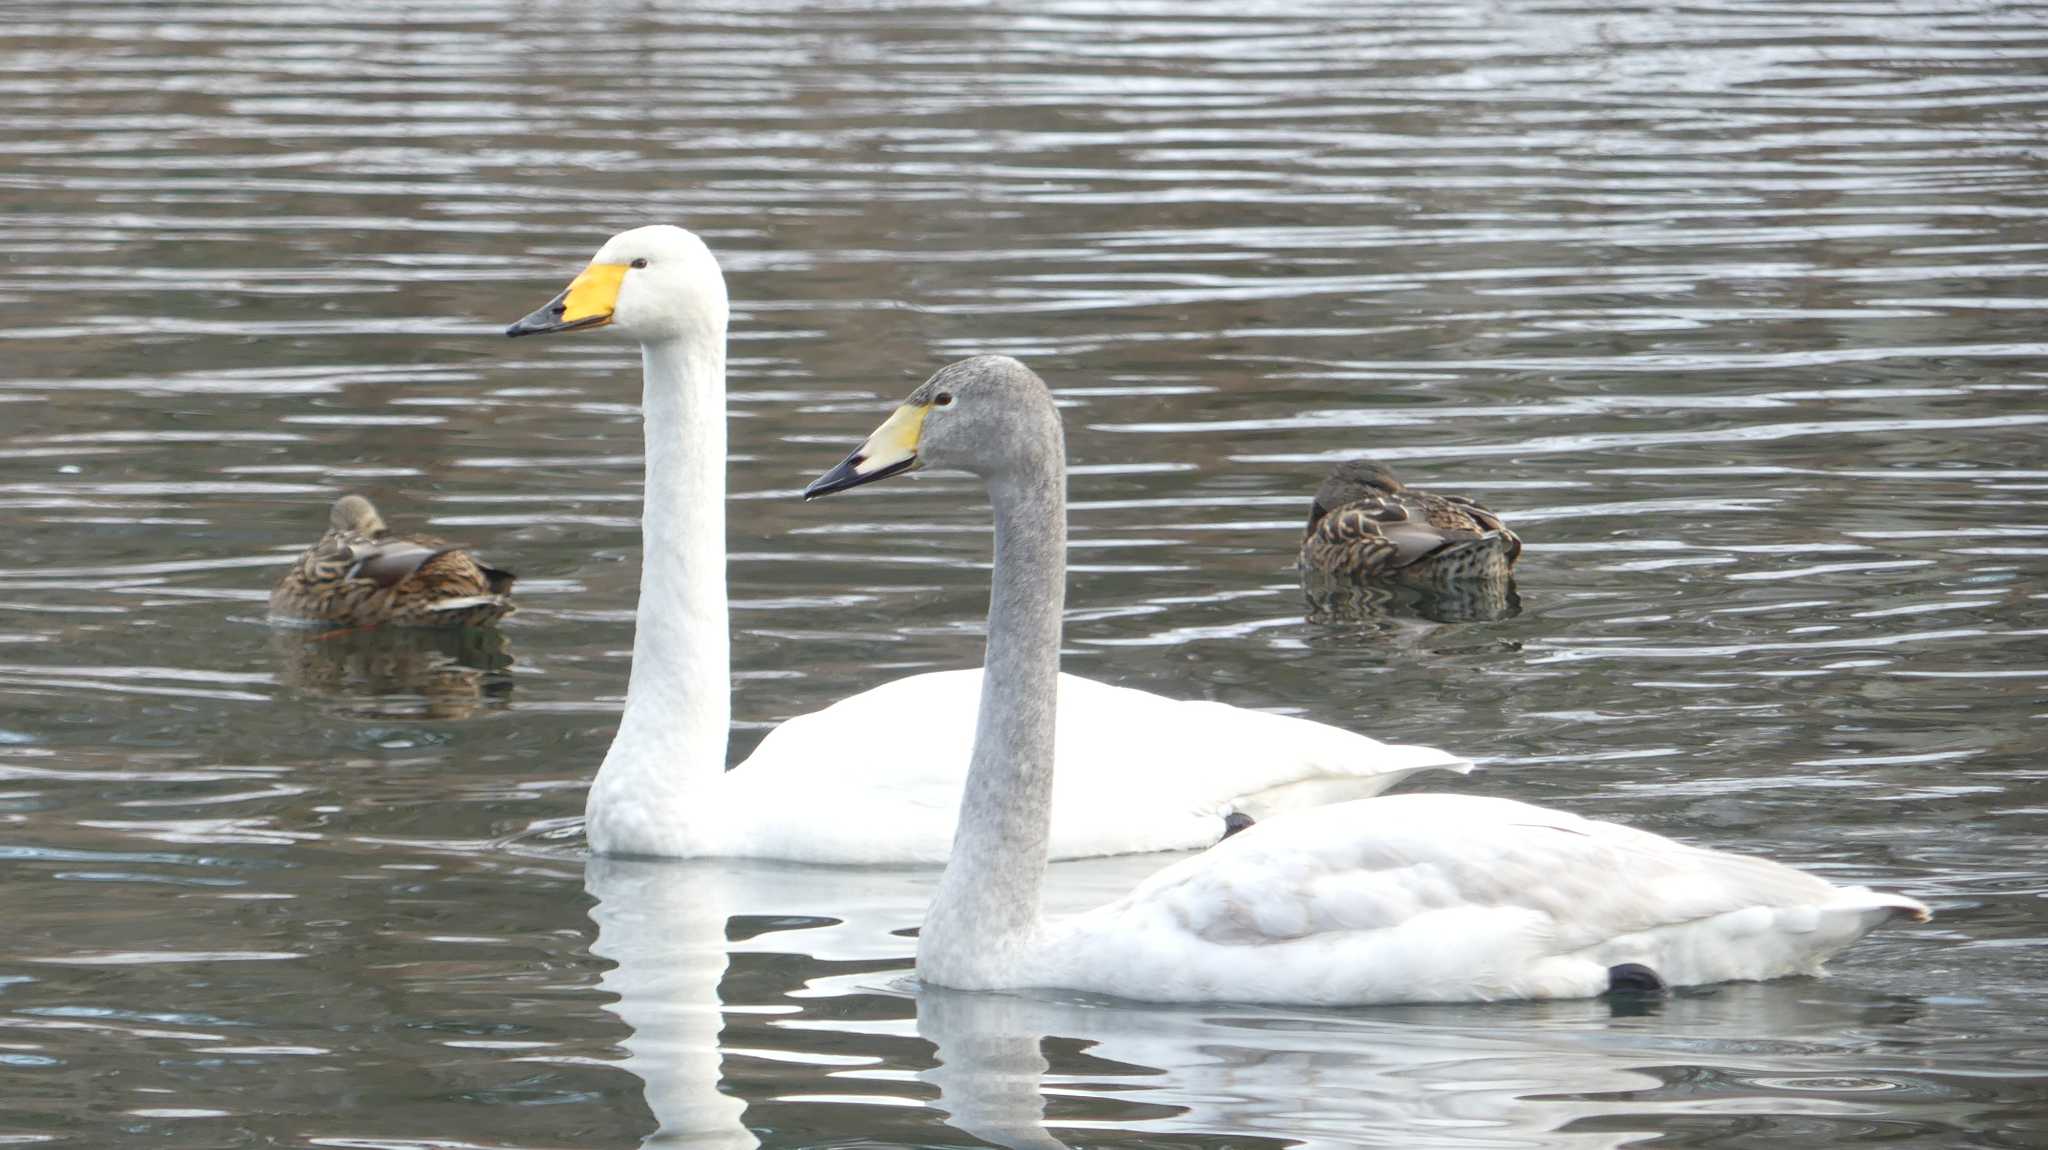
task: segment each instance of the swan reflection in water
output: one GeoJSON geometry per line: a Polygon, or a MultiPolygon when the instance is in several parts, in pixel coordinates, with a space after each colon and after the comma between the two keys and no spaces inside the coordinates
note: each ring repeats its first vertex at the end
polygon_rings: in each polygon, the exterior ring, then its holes
{"type": "Polygon", "coordinates": [[[1055,1137],[1066,1127],[1075,1142],[1097,1142],[1106,1130],[1233,1138],[1233,1144],[1408,1148],[1426,1146],[1606,1148],[1632,1145],[1684,1115],[1748,1112],[1841,1119],[1876,1115],[1898,1083],[1871,1078],[1865,1036],[1872,1027],[1897,1025],[1919,1013],[1913,1004],[1814,992],[1812,979],[1770,984],[1731,984],[1661,999],[1371,1008],[1325,1011],[1239,1006],[1192,1008],[1056,997],[1053,992],[998,994],[923,989],[918,996],[918,1033],[935,1044],[940,1065],[922,1076],[942,1089],[937,1105],[956,1129],[997,1145],[1033,1150],[1064,1144],[1055,1137]],[[1057,1112],[1049,1131],[1040,1124],[1048,1098],[1057,1112]],[[1040,1039],[1065,1038],[1049,1060],[1040,1039]],[[1716,1097],[1700,1097],[1700,1081],[1715,1082],[1716,1097]]]}
{"type": "Polygon", "coordinates": [[[510,668],[515,663],[505,636],[494,629],[441,629],[380,627],[328,629],[276,628],[270,638],[285,683],[298,690],[320,697],[323,708],[353,717],[392,719],[461,719],[506,705],[514,685],[510,668]]]}
{"type": "MultiPolygon", "coordinates": [[[[598,930],[590,951],[616,965],[600,978],[600,988],[618,998],[604,1007],[628,1025],[620,1067],[639,1077],[657,1128],[642,1145],[748,1147],[759,1144],[744,1120],[746,1101],[722,1091],[723,1000],[719,990],[731,953],[800,954],[817,963],[900,966],[902,970],[844,976],[844,993],[908,996],[915,939],[908,932],[920,922],[941,874],[937,869],[820,867],[744,860],[657,861],[594,857],[586,863],[586,889],[598,902],[590,912],[598,930]],[[727,941],[733,920],[772,920],[805,928],[752,932],[752,937],[727,941]]],[[[1127,888],[1160,863],[1158,856],[1129,856],[1055,865],[1070,878],[1057,895],[1076,909],[1127,888]]],[[[1036,1072],[1026,1085],[971,1073],[939,1074],[944,1109],[1003,1113],[1039,1099],[1036,1072]]],[[[948,1036],[938,1055],[954,1066],[975,1064],[949,1052],[968,1049],[985,1025],[1010,1046],[1025,1041],[1035,1055],[1040,1035],[1018,1036],[984,1020],[948,1036]]],[[[825,975],[796,988],[778,988],[787,1005],[815,1014],[818,1003],[835,998],[843,978],[825,975]]],[[[812,1062],[801,1045],[810,1029],[788,1029],[791,1062],[812,1062]]],[[[842,1033],[864,1034],[860,1019],[830,1023],[842,1033]]],[[[1037,1131],[1037,1109],[1024,1125],[1037,1131]]]]}
{"type": "Polygon", "coordinates": [[[616,964],[600,977],[599,988],[618,997],[604,1008],[619,1016],[631,1033],[620,1041],[628,1056],[618,1065],[640,1078],[658,1129],[642,1143],[749,1149],[759,1144],[742,1120],[745,1101],[720,1091],[721,1063],[719,1039],[724,1023],[718,987],[727,967],[726,926],[729,896],[712,864],[667,864],[593,857],[586,867],[586,890],[599,901],[590,912],[598,930],[590,951],[616,964]]]}
{"type": "MultiPolygon", "coordinates": [[[[917,987],[909,978],[916,926],[937,882],[937,870],[821,868],[727,860],[660,862],[593,858],[585,886],[596,899],[594,953],[616,964],[599,982],[628,1031],[620,1067],[638,1077],[657,1126],[643,1146],[756,1147],[745,1100],[723,1086],[721,985],[732,953],[800,954],[820,964],[865,965],[865,974],[812,973],[801,986],[748,993],[780,997],[774,1023],[750,1017],[749,1044],[783,1033],[785,1065],[812,1066],[820,1086],[846,1070],[845,1056],[814,1057],[818,1034],[873,1037],[874,1065],[898,1083],[911,1071],[938,1094],[927,1106],[968,1139],[1028,1150],[1142,1134],[1228,1136],[1247,1144],[1410,1147],[1420,1145],[1616,1147],[1633,1143],[1671,1119],[1735,1107],[1838,1119],[1872,1116],[1897,1081],[1872,1079],[1867,1034],[1907,1022],[1919,1007],[1857,987],[1855,977],[1719,986],[1664,998],[1320,1010],[1235,1005],[1153,1006],[1058,992],[976,993],[917,987]],[[887,1068],[881,1052],[903,1038],[900,1020],[831,1008],[846,995],[902,996],[934,1065],[887,1068]],[[783,928],[727,942],[732,919],[774,918],[783,928]],[[1719,1083],[1711,1100],[1687,1085],[1702,1072],[1719,1083]]],[[[1157,855],[1053,864],[1047,887],[1048,911],[1077,911],[1104,901],[1162,865],[1157,855]]],[[[861,1132],[857,1102],[838,1091],[805,1126],[861,1132]]],[[[757,1101],[788,1107],[787,1091],[757,1101]]]]}

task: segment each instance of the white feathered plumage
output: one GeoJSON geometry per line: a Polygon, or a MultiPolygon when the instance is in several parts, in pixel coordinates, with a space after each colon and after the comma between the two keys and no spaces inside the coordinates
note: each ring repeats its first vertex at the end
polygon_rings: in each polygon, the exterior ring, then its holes
{"type": "MultiPolygon", "coordinates": [[[[1468,762],[1435,748],[1386,744],[1327,724],[1203,701],[1182,701],[1064,674],[1059,679],[1058,769],[1053,795],[1051,856],[1059,859],[1206,847],[1223,836],[1225,816],[1238,811],[1260,820],[1290,809],[1379,793],[1419,770],[1469,770],[1468,762]]],[[[743,764],[718,779],[709,797],[723,818],[697,830],[701,853],[847,863],[944,862],[950,851],[974,735],[983,672],[979,668],[922,674],[889,682],[777,726],[743,764]]]]}
{"type": "Polygon", "coordinates": [[[1767,859],[1689,846],[1652,833],[1505,799],[1453,794],[1403,794],[1304,810],[1256,827],[1154,875],[1121,900],[1046,926],[1043,969],[1027,980],[1148,1000],[1232,1000],[1338,1004],[1584,997],[1607,991],[1610,968],[1627,962],[1646,966],[1671,986],[1818,973],[1823,962],[1889,919],[1927,920],[1927,908],[1909,897],[1834,884],[1767,859]]]}

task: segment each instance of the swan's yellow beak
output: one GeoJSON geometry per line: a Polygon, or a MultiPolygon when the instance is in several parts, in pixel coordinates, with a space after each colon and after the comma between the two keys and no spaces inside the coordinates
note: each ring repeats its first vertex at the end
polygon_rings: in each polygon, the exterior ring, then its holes
{"type": "Polygon", "coordinates": [[[907,403],[901,406],[856,450],[835,467],[812,482],[803,492],[806,500],[873,482],[920,467],[923,463],[918,454],[924,422],[930,410],[929,403],[907,403]]]}
{"type": "Polygon", "coordinates": [[[610,323],[629,264],[620,263],[593,264],[577,276],[565,290],[548,303],[505,329],[508,336],[554,333],[604,325],[610,323]]]}

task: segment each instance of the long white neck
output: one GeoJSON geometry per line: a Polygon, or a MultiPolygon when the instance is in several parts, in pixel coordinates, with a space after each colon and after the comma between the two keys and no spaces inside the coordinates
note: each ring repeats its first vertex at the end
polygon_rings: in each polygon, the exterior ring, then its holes
{"type": "Polygon", "coordinates": [[[723,322],[715,331],[643,346],[645,462],[642,574],[627,700],[620,726],[586,801],[586,832],[592,850],[605,854],[677,854],[677,845],[697,841],[690,827],[716,823],[708,800],[724,768],[731,704],[725,535],[726,408],[723,322]]]}
{"type": "Polygon", "coordinates": [[[1066,519],[1064,460],[1056,421],[1041,466],[991,480],[990,495],[995,514],[995,545],[986,657],[975,741],[951,858],[920,936],[918,967],[921,976],[939,985],[972,988],[1002,984],[1006,970],[1031,943],[1039,923],[1041,890],[1048,854],[1061,625],[1064,596],[1066,519]]]}

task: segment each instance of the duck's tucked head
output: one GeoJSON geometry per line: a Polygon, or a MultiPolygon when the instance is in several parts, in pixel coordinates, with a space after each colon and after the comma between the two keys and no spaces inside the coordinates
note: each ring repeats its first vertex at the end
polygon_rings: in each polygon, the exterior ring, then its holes
{"type": "Polygon", "coordinates": [[[1314,497],[1308,522],[1310,530],[1332,510],[1363,499],[1394,494],[1403,490],[1403,485],[1386,466],[1367,459],[1353,459],[1339,464],[1330,472],[1314,497]]]}
{"type": "Polygon", "coordinates": [[[601,247],[588,266],[553,300],[507,328],[509,337],[610,326],[645,344],[696,337],[723,339],[728,309],[725,285],[719,265],[704,242],[690,231],[670,225],[652,225],[618,233],[601,247]]]}
{"type": "Polygon", "coordinates": [[[374,536],[386,531],[386,525],[372,503],[367,498],[350,493],[341,497],[333,504],[330,513],[330,529],[359,535],[374,536]]]}
{"type": "Polygon", "coordinates": [[[1021,362],[1005,356],[982,356],[947,365],[925,382],[851,455],[805,489],[807,500],[927,466],[968,472],[993,480],[1021,474],[1036,476],[1055,473],[1064,453],[1057,409],[1045,382],[1021,362]]]}

